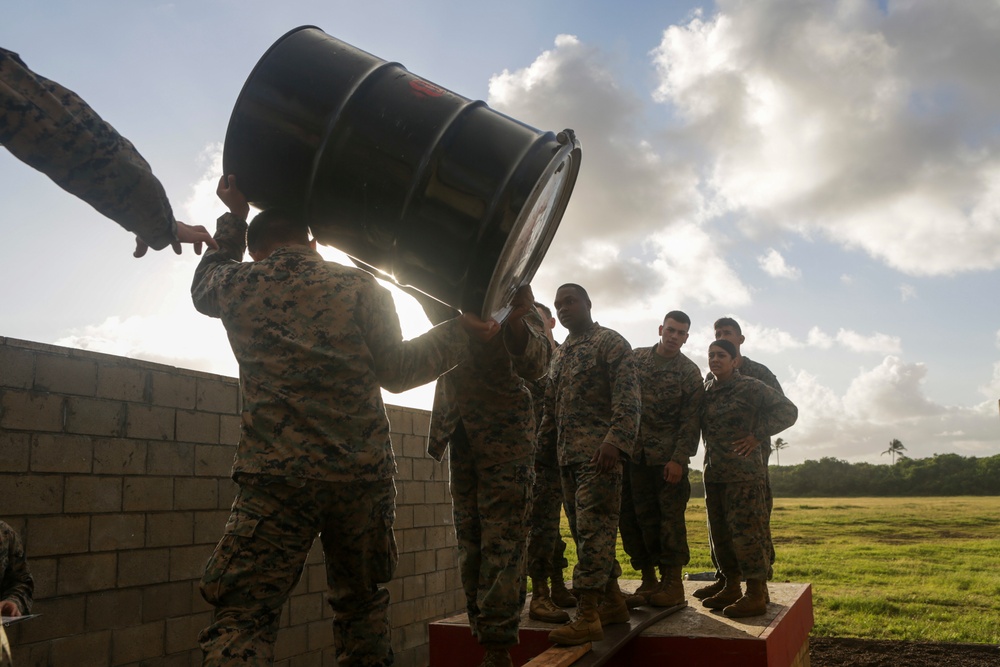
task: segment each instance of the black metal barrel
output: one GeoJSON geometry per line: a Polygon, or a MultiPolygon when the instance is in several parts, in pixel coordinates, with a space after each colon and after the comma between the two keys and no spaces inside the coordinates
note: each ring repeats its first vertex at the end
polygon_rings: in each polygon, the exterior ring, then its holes
{"type": "Polygon", "coordinates": [[[531,280],[551,242],[570,197],[580,166],[581,148],[572,131],[542,132],[489,108],[484,102],[469,100],[328,35],[316,27],[304,26],[286,33],[262,57],[246,81],[232,113],[225,142],[224,167],[256,208],[293,207],[305,212],[316,240],[339,249],[361,262],[391,275],[399,284],[411,286],[461,310],[502,318],[515,289],[531,280]]]}

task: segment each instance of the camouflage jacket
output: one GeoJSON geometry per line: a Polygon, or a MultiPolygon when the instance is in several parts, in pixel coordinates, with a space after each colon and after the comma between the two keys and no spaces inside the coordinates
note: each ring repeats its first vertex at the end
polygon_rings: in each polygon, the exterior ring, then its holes
{"type": "Polygon", "coordinates": [[[283,246],[262,262],[242,263],[247,223],[228,213],[220,218],[215,236],[221,250],[206,253],[195,273],[191,296],[199,312],[222,319],[239,366],[244,397],[242,432],[233,469],[233,474],[263,474],[330,481],[373,480],[390,478],[395,468],[380,385],[395,393],[429,382],[465,358],[468,338],[455,318],[412,340],[404,341],[391,296],[368,272],[325,261],[309,246],[283,246]]]}
{"type": "Polygon", "coordinates": [[[741,356],[738,368],[741,375],[753,378],[759,380],[774,389],[783,394],[783,391],[778,380],[768,367],[745,356],[741,356]]]}
{"type": "Polygon", "coordinates": [[[152,248],[160,250],[176,240],[176,226],[172,210],[164,189],[135,147],[74,93],[51,81],[32,72],[15,53],[0,48],[0,142],[17,158],[45,174],[63,189],[88,203],[99,212],[140,237],[152,248]]]}
{"type": "Polygon", "coordinates": [[[701,414],[701,430],[706,449],[705,457],[704,478],[706,483],[724,483],[762,481],[766,479],[763,457],[759,455],[741,456],[734,451],[732,442],[752,434],[762,443],[766,443],[769,437],[780,432],[794,424],[797,418],[797,407],[782,394],[756,379],[735,372],[729,381],[722,383],[714,382],[706,389],[701,414]]]}
{"type": "Polygon", "coordinates": [[[437,460],[441,460],[458,423],[462,421],[471,446],[476,453],[478,465],[485,467],[533,455],[536,442],[536,423],[532,409],[532,396],[524,380],[535,380],[545,374],[550,354],[550,346],[542,331],[542,323],[537,314],[529,313],[525,318],[529,334],[527,346],[521,355],[511,354],[508,349],[509,331],[505,325],[501,333],[486,343],[469,339],[469,358],[438,379],[430,427],[428,453],[437,460]]]}
{"type": "Polygon", "coordinates": [[[555,448],[560,466],[589,462],[604,441],[619,449],[624,460],[631,457],[635,444],[641,410],[640,390],[629,343],[619,333],[595,323],[583,333],[570,336],[552,353],[544,402],[544,414],[539,430],[539,449],[555,448]]]}
{"type": "Polygon", "coordinates": [[[700,438],[700,412],[704,390],[700,368],[681,352],[671,359],[658,355],[655,346],[637,349],[633,353],[641,390],[642,412],[634,460],[650,465],[664,465],[672,460],[687,468],[691,458],[696,454],[700,438]]]}
{"type": "Polygon", "coordinates": [[[29,614],[32,606],[34,583],[28,567],[24,547],[19,535],[6,522],[0,521],[0,600],[10,600],[16,603],[23,614],[29,614]]]}

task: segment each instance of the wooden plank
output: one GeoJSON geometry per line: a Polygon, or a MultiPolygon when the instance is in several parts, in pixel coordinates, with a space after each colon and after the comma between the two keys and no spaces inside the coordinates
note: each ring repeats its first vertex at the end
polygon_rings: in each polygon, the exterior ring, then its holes
{"type": "Polygon", "coordinates": [[[591,650],[592,646],[590,642],[576,646],[553,646],[537,656],[530,661],[524,664],[524,667],[567,667],[573,664],[591,650]]]}

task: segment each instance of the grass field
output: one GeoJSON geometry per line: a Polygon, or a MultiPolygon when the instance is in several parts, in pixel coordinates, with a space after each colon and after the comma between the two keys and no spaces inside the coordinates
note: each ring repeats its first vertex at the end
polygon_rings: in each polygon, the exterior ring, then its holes
{"type": "MultiPolygon", "coordinates": [[[[883,639],[985,643],[1000,644],[1000,497],[948,497],[940,498],[894,498],[776,499],[771,526],[777,554],[773,581],[807,582],[813,585],[815,623],[813,635],[883,639]]],[[[688,506],[687,519],[691,561],[685,572],[712,570],[709,554],[704,499],[692,499],[688,506]]],[[[627,578],[638,578],[619,542],[619,560],[627,578]]],[[[575,553],[564,518],[563,531],[567,541],[567,557],[575,563],[575,553]]]]}

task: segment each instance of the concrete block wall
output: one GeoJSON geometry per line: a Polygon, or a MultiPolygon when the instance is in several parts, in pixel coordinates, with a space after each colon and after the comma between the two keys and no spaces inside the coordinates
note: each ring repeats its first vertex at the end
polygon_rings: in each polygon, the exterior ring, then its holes
{"type": "MultiPolygon", "coordinates": [[[[229,475],[240,427],[240,395],[236,379],[124,358],[0,337],[0,516],[22,534],[36,584],[34,611],[42,617],[8,627],[18,666],[74,666],[183,667],[201,664],[196,635],[210,621],[211,609],[201,598],[197,584],[203,567],[222,532],[236,488],[229,475]]],[[[393,444],[398,463],[396,535],[401,561],[389,589],[396,665],[416,667],[428,664],[427,623],[465,609],[458,572],[446,463],[438,464],[425,455],[428,412],[389,406],[393,444]]],[[[322,553],[315,543],[301,581],[282,613],[276,660],[280,667],[336,665],[322,553]]]]}

